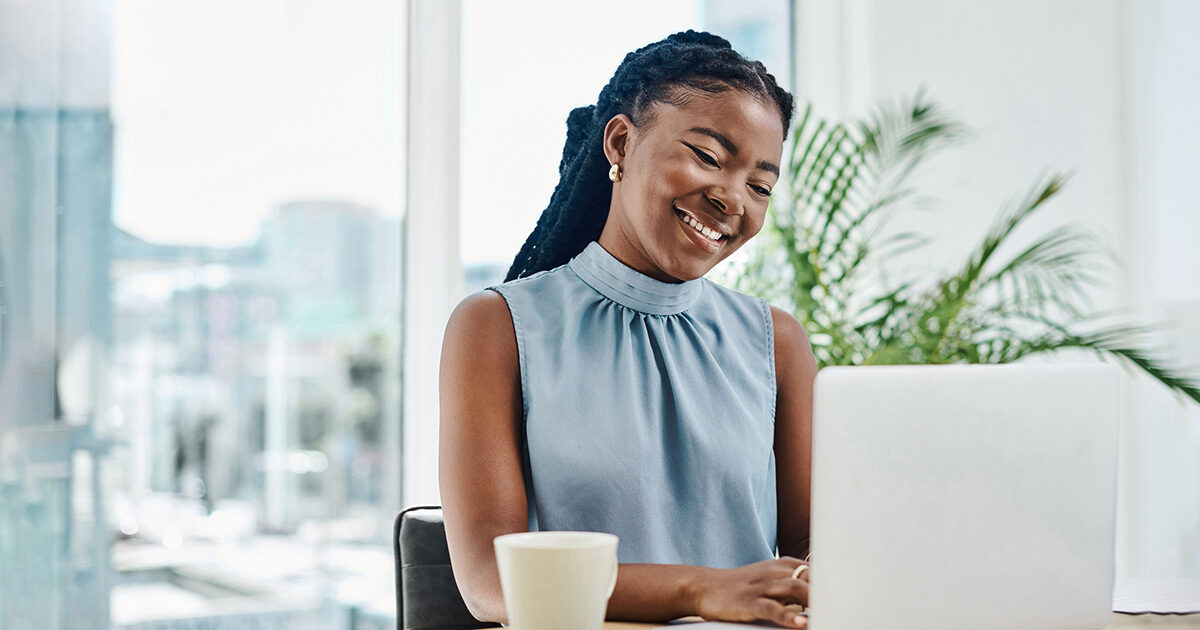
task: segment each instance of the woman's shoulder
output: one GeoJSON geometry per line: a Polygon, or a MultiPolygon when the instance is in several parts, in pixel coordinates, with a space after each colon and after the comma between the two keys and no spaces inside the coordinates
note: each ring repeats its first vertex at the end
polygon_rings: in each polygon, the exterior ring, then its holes
{"type": "Polygon", "coordinates": [[[771,304],[764,298],[745,293],[718,283],[707,278],[704,279],[706,290],[717,299],[732,304],[747,306],[769,316],[775,329],[786,328],[793,333],[798,327],[802,333],[803,329],[793,315],[786,310],[771,304]]]}
{"type": "Polygon", "coordinates": [[[769,327],[771,326],[772,317],[771,306],[766,299],[745,293],[718,283],[706,278],[702,278],[704,285],[704,294],[709,302],[715,305],[719,311],[733,311],[750,320],[761,322],[769,327]]]}
{"type": "Polygon", "coordinates": [[[475,291],[460,300],[453,310],[450,317],[451,322],[457,321],[463,323],[480,324],[487,320],[493,320],[507,311],[504,299],[500,293],[489,288],[475,291]]]}
{"type": "Polygon", "coordinates": [[[521,292],[536,292],[561,283],[566,277],[564,271],[568,269],[568,264],[565,263],[556,267],[536,272],[530,275],[490,285],[484,290],[492,290],[501,294],[507,294],[521,292]]]}
{"type": "Polygon", "coordinates": [[[805,328],[789,311],[769,303],[766,299],[748,294],[706,279],[706,289],[716,300],[743,310],[755,312],[755,316],[760,317],[767,327],[777,354],[811,353],[811,348],[805,328]]]}
{"type": "Polygon", "coordinates": [[[485,287],[484,292],[501,296],[518,328],[525,326],[546,325],[546,318],[552,321],[562,317],[565,312],[578,307],[593,291],[570,271],[567,263],[557,267],[540,271],[530,275],[485,287]]]}
{"type": "Polygon", "coordinates": [[[442,387],[456,387],[470,389],[474,398],[484,397],[496,400],[508,400],[512,393],[520,388],[520,356],[513,320],[502,296],[493,291],[482,289],[463,298],[451,312],[443,337],[439,370],[442,387]]]}
{"type": "Polygon", "coordinates": [[[719,283],[707,277],[702,277],[701,280],[704,284],[706,293],[710,293],[719,299],[735,302],[744,303],[748,303],[765,306],[767,304],[765,299],[745,293],[719,283]]]}
{"type": "Polygon", "coordinates": [[[490,344],[503,346],[505,350],[511,345],[515,355],[516,348],[510,341],[516,337],[520,327],[531,325],[530,318],[538,318],[538,311],[544,311],[562,303],[561,299],[552,299],[550,294],[563,291],[564,265],[523,277],[487,286],[463,298],[453,310],[447,328],[447,336],[453,332],[470,337],[473,345],[490,344]]]}
{"type": "Polygon", "coordinates": [[[452,311],[447,324],[444,343],[459,339],[470,339],[469,345],[476,349],[485,346],[496,346],[496,351],[501,352],[508,347],[507,340],[513,336],[514,326],[504,298],[497,292],[486,289],[481,289],[463,298],[452,311]]]}

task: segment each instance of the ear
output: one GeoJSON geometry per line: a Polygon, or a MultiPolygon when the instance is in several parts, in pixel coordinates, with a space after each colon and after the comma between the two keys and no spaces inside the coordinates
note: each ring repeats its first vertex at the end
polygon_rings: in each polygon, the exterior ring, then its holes
{"type": "Polygon", "coordinates": [[[627,149],[631,142],[632,136],[636,134],[636,130],[630,118],[624,114],[617,114],[608,121],[603,133],[603,148],[609,164],[623,162],[627,149]]]}

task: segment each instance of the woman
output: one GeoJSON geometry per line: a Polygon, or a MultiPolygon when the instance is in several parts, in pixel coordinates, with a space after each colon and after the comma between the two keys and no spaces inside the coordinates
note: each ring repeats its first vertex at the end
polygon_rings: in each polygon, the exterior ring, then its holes
{"type": "Polygon", "coordinates": [[[481,620],[506,620],[492,540],[502,534],[533,529],[606,531],[620,536],[618,582],[607,609],[608,619],[659,621],[695,614],[711,620],[768,621],[803,628],[806,620],[784,605],[807,603],[808,583],[801,558],[808,553],[811,393],[816,366],[805,332],[793,317],[763,301],[708,282],[702,276],[760,232],[793,110],[793,101],[759,62],[747,61],[718,36],[687,30],[628,54],[593,106],[572,110],[560,170],[561,181],[503,283],[466,297],[454,310],[445,332],[441,369],[440,483],[449,547],[457,583],[471,612],[481,620]]]}

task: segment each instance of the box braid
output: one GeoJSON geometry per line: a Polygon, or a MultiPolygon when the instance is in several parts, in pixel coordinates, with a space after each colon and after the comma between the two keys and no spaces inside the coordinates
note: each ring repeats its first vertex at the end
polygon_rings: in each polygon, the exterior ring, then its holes
{"type": "Polygon", "coordinates": [[[639,127],[650,121],[650,107],[655,101],[682,106],[695,92],[719,93],[735,88],[765,102],[774,102],[781,115],[785,137],[793,115],[793,97],[779,86],[761,62],[748,60],[735,51],[727,40],[711,33],[690,30],[674,34],[627,54],[609,82],[601,91],[596,104],[573,109],[567,119],[567,137],[559,167],[560,179],[546,208],[509,269],[505,282],[559,266],[580,252],[589,242],[598,238],[606,221],[611,201],[612,185],[607,176],[609,165],[603,150],[603,130],[612,117],[625,113],[639,127]]]}

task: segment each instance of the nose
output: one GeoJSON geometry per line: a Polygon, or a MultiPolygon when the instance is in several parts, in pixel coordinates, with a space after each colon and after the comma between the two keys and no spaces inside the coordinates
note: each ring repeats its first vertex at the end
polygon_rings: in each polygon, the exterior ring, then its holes
{"type": "Polygon", "coordinates": [[[730,192],[727,188],[719,186],[712,186],[705,193],[706,198],[722,212],[726,214],[739,215],[743,214],[743,201],[740,196],[730,192]]]}

